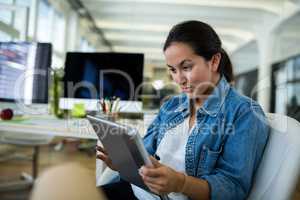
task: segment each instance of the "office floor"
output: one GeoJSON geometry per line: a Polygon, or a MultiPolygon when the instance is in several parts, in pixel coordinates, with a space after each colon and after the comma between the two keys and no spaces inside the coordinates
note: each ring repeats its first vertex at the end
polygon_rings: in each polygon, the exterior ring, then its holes
{"type": "MultiPolygon", "coordinates": [[[[47,146],[41,147],[40,151],[39,162],[39,173],[41,173],[49,167],[67,162],[77,162],[84,166],[93,174],[95,173],[95,156],[90,152],[83,151],[79,151],[76,147],[78,143],[75,141],[69,141],[60,151],[54,150],[54,145],[47,146]]],[[[31,174],[31,163],[27,161],[7,161],[0,164],[0,179],[7,179],[15,177],[22,172],[26,172],[31,174]]],[[[29,198],[30,190],[26,190],[18,193],[10,194],[0,192],[0,200],[15,200],[19,199],[26,200],[29,198]]],[[[300,200],[300,184],[298,184],[297,189],[294,195],[293,200],[300,200]]],[[[18,147],[18,150],[24,153],[29,154],[33,153],[31,148],[22,148],[18,147]]],[[[58,138],[55,142],[61,141],[58,138]]]]}
{"type": "Polygon", "coordinates": [[[293,200],[300,200],[300,184],[299,182],[297,188],[293,197],[293,200]]]}

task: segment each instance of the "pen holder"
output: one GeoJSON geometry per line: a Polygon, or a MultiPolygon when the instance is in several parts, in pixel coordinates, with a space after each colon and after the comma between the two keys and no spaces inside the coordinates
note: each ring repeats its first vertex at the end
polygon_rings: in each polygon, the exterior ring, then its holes
{"type": "Polygon", "coordinates": [[[118,115],[120,115],[116,112],[112,113],[107,113],[101,112],[96,115],[97,116],[101,118],[106,119],[110,121],[115,122],[118,120],[118,115]]]}
{"type": "Polygon", "coordinates": [[[116,112],[112,112],[114,113],[109,113],[103,114],[107,117],[105,118],[113,122],[116,122],[118,118],[118,113],[116,112]]]}
{"type": "Polygon", "coordinates": [[[120,98],[115,98],[115,97],[109,100],[107,99],[100,99],[97,104],[99,112],[100,117],[101,117],[114,122],[117,120],[119,111],[120,109],[119,104],[120,98]]]}

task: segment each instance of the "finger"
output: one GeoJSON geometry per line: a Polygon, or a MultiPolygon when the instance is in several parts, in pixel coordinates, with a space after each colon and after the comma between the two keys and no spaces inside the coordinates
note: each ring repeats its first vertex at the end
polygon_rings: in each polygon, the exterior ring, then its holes
{"type": "Polygon", "coordinates": [[[104,152],[104,149],[102,147],[96,146],[96,151],[101,152],[105,153],[104,152]]]}
{"type": "Polygon", "coordinates": [[[149,183],[145,183],[148,188],[154,193],[160,195],[160,193],[161,187],[154,184],[149,183]]]}
{"type": "Polygon", "coordinates": [[[101,155],[97,155],[96,158],[101,160],[104,161],[104,159],[101,155]]]}
{"type": "Polygon", "coordinates": [[[105,154],[108,154],[106,150],[102,147],[100,146],[96,146],[96,150],[101,152],[105,154]]]}
{"type": "Polygon", "coordinates": [[[110,158],[106,155],[102,153],[100,153],[97,155],[97,159],[98,158],[102,160],[106,163],[110,163],[111,162],[110,158]]]}
{"type": "Polygon", "coordinates": [[[106,153],[107,153],[107,152],[104,147],[100,146],[97,145],[96,148],[96,150],[106,153]]]}
{"type": "Polygon", "coordinates": [[[152,163],[154,166],[154,167],[158,167],[162,166],[161,162],[160,164],[159,161],[152,156],[150,156],[150,159],[152,163]]]}
{"type": "Polygon", "coordinates": [[[155,178],[147,176],[142,176],[143,181],[146,183],[157,185],[161,186],[160,181],[161,183],[161,179],[159,178],[155,178]]]}
{"type": "Polygon", "coordinates": [[[103,161],[106,161],[107,157],[107,156],[102,153],[100,153],[95,157],[103,161]]]}
{"type": "Polygon", "coordinates": [[[158,195],[163,195],[169,193],[162,187],[154,184],[150,184],[150,182],[148,185],[146,184],[149,189],[154,193],[158,195]]]}
{"type": "Polygon", "coordinates": [[[160,168],[156,168],[142,167],[141,169],[141,173],[143,176],[154,177],[152,178],[159,177],[163,176],[163,173],[161,169],[160,168]]]}

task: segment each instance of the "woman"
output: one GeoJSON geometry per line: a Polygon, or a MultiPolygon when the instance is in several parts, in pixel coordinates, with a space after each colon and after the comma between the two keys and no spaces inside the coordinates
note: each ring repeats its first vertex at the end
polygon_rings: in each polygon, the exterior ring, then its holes
{"type": "MultiPolygon", "coordinates": [[[[181,94],[172,98],[162,105],[158,115],[148,129],[143,141],[149,154],[160,157],[160,162],[151,156],[155,168],[142,167],[140,173],[145,183],[154,194],[168,194],[169,199],[181,200],[186,199],[232,199],[237,200],[246,198],[249,193],[254,174],[258,166],[268,139],[268,128],[263,111],[257,103],[246,97],[240,95],[230,85],[233,80],[233,71],[229,57],[222,47],[221,41],[215,31],[207,24],[197,21],[187,21],[174,26],[170,32],[164,45],[164,53],[167,65],[173,80],[183,89],[181,94]]],[[[160,199],[136,186],[127,187],[127,194],[133,199],[160,199]]],[[[120,182],[107,186],[103,186],[108,195],[119,186],[127,182],[120,182]]],[[[109,156],[100,148],[102,154],[98,157],[110,165],[109,156]]]]}

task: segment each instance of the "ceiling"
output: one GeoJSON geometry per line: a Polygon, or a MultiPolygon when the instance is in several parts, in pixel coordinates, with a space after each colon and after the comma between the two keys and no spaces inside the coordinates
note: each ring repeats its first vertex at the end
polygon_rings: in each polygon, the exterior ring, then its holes
{"type": "Polygon", "coordinates": [[[106,39],[112,46],[113,51],[120,52],[140,52],[145,53],[146,62],[159,63],[163,62],[162,46],[169,30],[174,25],[185,20],[201,20],[213,26],[221,38],[224,47],[230,54],[254,39],[257,32],[264,30],[266,25],[274,24],[278,20],[282,14],[283,7],[287,4],[298,4],[299,0],[196,0],[81,0],[81,2],[94,20],[96,26],[101,29],[106,39]]]}

